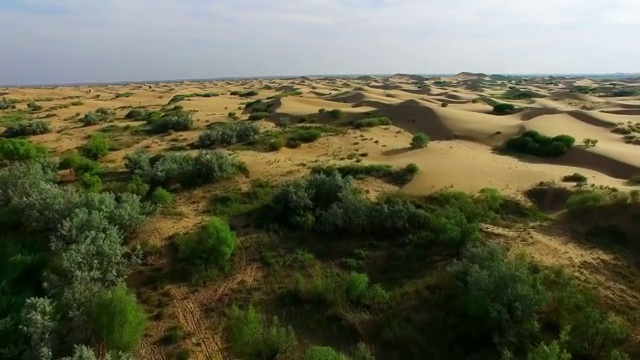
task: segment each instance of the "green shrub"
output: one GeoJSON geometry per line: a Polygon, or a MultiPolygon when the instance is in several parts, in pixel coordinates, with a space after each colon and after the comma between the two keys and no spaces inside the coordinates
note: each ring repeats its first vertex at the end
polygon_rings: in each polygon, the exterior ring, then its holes
{"type": "Polygon", "coordinates": [[[131,181],[127,184],[126,191],[132,194],[139,195],[137,196],[143,197],[146,195],[149,190],[150,186],[144,182],[140,176],[134,175],[131,181]]]}
{"type": "Polygon", "coordinates": [[[318,113],[321,114],[325,113],[326,111],[326,109],[324,108],[320,108],[319,110],[318,108],[318,113]]]}
{"type": "Polygon", "coordinates": [[[536,131],[531,130],[509,140],[505,144],[505,148],[512,151],[543,157],[557,157],[563,155],[572,147],[575,142],[574,138],[568,135],[559,135],[552,138],[541,134],[536,131]]]}
{"type": "Polygon", "coordinates": [[[248,120],[256,121],[257,120],[267,119],[270,118],[271,114],[272,113],[264,112],[257,112],[255,113],[251,113],[249,116],[248,120]]]}
{"type": "Polygon", "coordinates": [[[138,344],[144,334],[147,322],[143,309],[137,304],[135,296],[127,291],[124,286],[117,286],[114,289],[100,293],[94,301],[90,311],[90,319],[95,335],[105,343],[109,349],[121,351],[130,351],[138,344]]]}
{"type": "Polygon", "coordinates": [[[569,211],[573,212],[577,212],[593,207],[606,204],[607,200],[606,196],[602,192],[594,190],[586,190],[577,192],[569,197],[566,202],[566,206],[569,211]]]}
{"type": "Polygon", "coordinates": [[[49,152],[48,148],[40,145],[34,144],[27,140],[23,139],[0,139],[0,161],[22,161],[31,160],[47,156],[49,152]]]}
{"type": "Polygon", "coordinates": [[[351,360],[347,356],[341,353],[330,347],[324,346],[312,346],[305,352],[304,360],[351,360]]]}
{"type": "Polygon", "coordinates": [[[93,160],[98,160],[108,154],[110,146],[108,138],[101,134],[92,134],[88,142],[83,146],[81,150],[81,154],[86,157],[93,160]]]}
{"type": "Polygon", "coordinates": [[[91,111],[85,114],[81,121],[84,126],[91,126],[101,124],[107,122],[111,120],[110,113],[108,110],[100,110],[104,108],[100,108],[94,112],[91,111]]]}
{"type": "Polygon", "coordinates": [[[412,148],[426,148],[430,140],[428,136],[423,133],[417,133],[413,135],[410,146],[411,145],[412,148]]]}
{"type": "Polygon", "coordinates": [[[231,95],[232,95],[236,96],[241,94],[241,91],[233,90],[235,91],[231,91],[230,94],[231,95]]]}
{"type": "Polygon", "coordinates": [[[294,142],[298,142],[307,143],[314,142],[322,136],[322,132],[318,129],[315,129],[311,127],[309,128],[298,128],[293,130],[289,136],[289,140],[294,142]]]}
{"type": "Polygon", "coordinates": [[[230,230],[229,226],[224,220],[217,218],[212,218],[195,234],[189,235],[177,240],[176,244],[178,248],[178,255],[181,260],[191,266],[198,268],[206,273],[214,269],[224,267],[235,249],[236,243],[235,234],[230,230]]]}
{"type": "Polygon", "coordinates": [[[276,126],[277,126],[280,128],[284,129],[288,128],[291,124],[291,121],[289,117],[280,117],[276,122],[276,126]]]}
{"type": "Polygon", "coordinates": [[[145,111],[142,109],[132,109],[125,115],[125,119],[135,120],[139,120],[144,118],[145,114],[145,111]]]}
{"type": "Polygon", "coordinates": [[[27,102],[27,107],[32,111],[38,111],[42,110],[43,107],[39,105],[33,101],[32,101],[28,103],[27,102]]]}
{"type": "Polygon", "coordinates": [[[270,141],[269,140],[268,146],[268,150],[271,151],[277,151],[281,149],[281,148],[285,146],[285,140],[281,138],[277,138],[270,141]]]}
{"type": "Polygon", "coordinates": [[[164,114],[164,115],[159,118],[148,122],[150,126],[150,132],[157,134],[162,134],[171,131],[186,131],[192,129],[193,125],[193,119],[191,113],[180,110],[164,114]]]}
{"type": "Polygon", "coordinates": [[[459,289],[458,298],[464,314],[470,339],[492,339],[499,349],[511,349],[526,342],[532,336],[539,332],[538,315],[547,304],[548,294],[542,285],[541,277],[532,270],[523,255],[510,260],[501,249],[493,245],[469,249],[462,260],[452,270],[457,280],[459,289]]]}
{"type": "Polygon", "coordinates": [[[380,117],[376,117],[368,118],[363,119],[352,122],[352,124],[355,128],[372,127],[378,126],[391,125],[391,121],[387,117],[381,116],[380,117]]]}
{"type": "Polygon", "coordinates": [[[158,187],[152,192],[151,197],[151,202],[155,205],[159,207],[166,207],[172,203],[173,199],[173,197],[171,193],[167,191],[160,187],[158,187]]]}
{"type": "Polygon", "coordinates": [[[0,110],[15,109],[15,101],[11,99],[9,99],[2,97],[4,98],[0,98],[0,110]]]}
{"type": "Polygon", "coordinates": [[[77,175],[90,174],[94,174],[100,171],[100,164],[97,162],[87,158],[76,152],[72,152],[63,156],[60,162],[60,170],[70,169],[77,175]]]}
{"type": "Polygon", "coordinates": [[[184,100],[190,97],[189,96],[189,95],[180,94],[172,97],[168,103],[169,104],[173,104],[184,100]]]}
{"type": "Polygon", "coordinates": [[[256,96],[260,93],[259,92],[255,90],[251,90],[249,91],[248,91],[238,94],[241,97],[249,97],[256,96]]]}
{"type": "Polygon", "coordinates": [[[382,179],[394,184],[401,186],[406,184],[411,181],[419,169],[416,164],[408,164],[405,168],[395,169],[391,165],[381,164],[362,165],[360,164],[350,164],[336,167],[334,166],[317,166],[311,169],[311,174],[322,173],[326,175],[330,175],[334,172],[338,172],[341,176],[350,176],[356,178],[365,176],[369,176],[382,179]]]}
{"type": "Polygon", "coordinates": [[[296,344],[297,340],[292,327],[282,327],[277,317],[273,318],[270,324],[266,324],[264,320],[257,312],[253,306],[249,306],[245,312],[234,305],[229,314],[226,330],[232,353],[236,356],[242,358],[250,358],[273,359],[279,354],[283,353],[296,344]]]}
{"type": "Polygon", "coordinates": [[[93,175],[89,173],[84,173],[80,179],[80,184],[85,190],[93,192],[100,192],[102,188],[102,181],[100,177],[96,175],[93,175]]]}
{"type": "Polygon", "coordinates": [[[334,109],[330,111],[329,112],[329,113],[332,118],[337,120],[341,118],[342,116],[342,111],[339,109],[334,109]]]}
{"type": "Polygon", "coordinates": [[[568,182],[583,183],[587,182],[587,177],[579,173],[572,173],[574,174],[567,175],[562,178],[563,183],[564,182],[568,182]]]}
{"type": "Polygon", "coordinates": [[[32,121],[21,122],[9,125],[5,130],[2,135],[4,137],[11,138],[25,136],[38,135],[47,133],[51,132],[50,124],[46,121],[32,121]]]}
{"type": "Polygon", "coordinates": [[[198,146],[201,148],[208,148],[232,145],[239,142],[246,142],[254,139],[260,133],[260,129],[257,124],[245,121],[241,121],[239,122],[233,122],[218,124],[214,125],[211,129],[207,130],[200,135],[198,139],[198,146]]]}
{"type": "Polygon", "coordinates": [[[174,325],[169,328],[167,332],[163,337],[162,339],[165,344],[169,345],[176,344],[182,341],[185,337],[184,330],[181,325],[174,325]]]}
{"type": "Polygon", "coordinates": [[[499,103],[495,105],[494,104],[493,111],[500,114],[511,114],[515,112],[515,107],[513,104],[505,103],[499,103]]]}

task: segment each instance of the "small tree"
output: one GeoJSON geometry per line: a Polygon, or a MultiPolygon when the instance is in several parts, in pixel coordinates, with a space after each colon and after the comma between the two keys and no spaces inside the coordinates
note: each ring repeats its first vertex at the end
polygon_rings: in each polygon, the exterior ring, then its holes
{"type": "Polygon", "coordinates": [[[178,254],[181,259],[191,264],[202,267],[205,273],[215,267],[223,266],[230,257],[235,248],[236,240],[235,235],[230,229],[228,223],[221,219],[217,218],[212,218],[209,222],[205,224],[197,234],[180,239],[177,243],[178,249],[178,254]]]}
{"type": "Polygon", "coordinates": [[[93,160],[97,160],[101,158],[106,155],[109,151],[109,141],[104,135],[100,134],[93,134],[90,138],[88,142],[82,147],[81,152],[84,156],[88,158],[93,160]]]}
{"type": "Polygon", "coordinates": [[[159,207],[165,207],[171,204],[173,200],[172,194],[166,190],[160,187],[159,187],[155,189],[151,195],[151,200],[153,204],[159,207]]]}
{"type": "Polygon", "coordinates": [[[422,133],[417,133],[413,135],[412,139],[411,144],[410,144],[412,148],[423,148],[427,147],[428,144],[430,139],[429,138],[426,134],[422,133]]]}
{"type": "Polygon", "coordinates": [[[130,351],[138,344],[142,337],[146,328],[147,322],[143,309],[138,304],[134,295],[129,292],[124,286],[120,285],[111,290],[102,292],[97,298],[90,311],[90,319],[95,336],[98,340],[103,342],[111,349],[123,351],[130,351]]]}

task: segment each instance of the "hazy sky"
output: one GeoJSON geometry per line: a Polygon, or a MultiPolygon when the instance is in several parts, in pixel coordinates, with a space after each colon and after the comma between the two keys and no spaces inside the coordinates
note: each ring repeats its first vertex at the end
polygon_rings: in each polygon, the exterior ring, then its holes
{"type": "Polygon", "coordinates": [[[27,84],[225,77],[232,76],[371,73],[453,73],[464,71],[495,73],[603,73],[640,71],[640,47],[637,40],[640,27],[640,0],[185,0],[0,0],[0,19],[2,38],[0,45],[0,84],[27,84]]]}

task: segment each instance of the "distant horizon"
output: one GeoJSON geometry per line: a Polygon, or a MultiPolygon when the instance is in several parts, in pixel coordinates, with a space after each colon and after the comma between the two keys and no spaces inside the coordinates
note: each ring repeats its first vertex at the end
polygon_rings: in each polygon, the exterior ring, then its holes
{"type": "Polygon", "coordinates": [[[610,79],[618,79],[630,77],[640,76],[640,72],[589,73],[488,73],[482,72],[460,71],[462,72],[442,73],[411,73],[407,72],[385,73],[373,74],[375,73],[333,74],[276,75],[235,76],[174,79],[124,80],[101,82],[79,82],[57,83],[38,83],[16,84],[0,84],[0,88],[14,88],[45,87],[78,86],[122,85],[133,84],[177,83],[182,82],[229,81],[265,79],[287,79],[307,77],[315,77],[324,78],[331,77],[342,78],[368,76],[379,77],[388,77],[396,75],[404,75],[428,77],[446,77],[453,76],[464,73],[477,74],[484,74],[488,76],[497,75],[519,77],[563,77],[572,78],[579,77],[590,78],[597,77],[597,80],[608,79],[608,75],[613,77],[610,79]]]}

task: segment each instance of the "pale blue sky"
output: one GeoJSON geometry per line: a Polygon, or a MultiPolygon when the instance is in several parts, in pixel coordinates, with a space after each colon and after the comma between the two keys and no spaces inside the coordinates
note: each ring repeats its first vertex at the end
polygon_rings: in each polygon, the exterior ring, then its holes
{"type": "Polygon", "coordinates": [[[28,84],[100,82],[268,75],[340,74],[357,73],[453,73],[464,71],[495,73],[603,73],[640,71],[640,48],[636,39],[640,28],[640,0],[299,0],[0,0],[0,20],[3,40],[0,44],[0,84],[28,84]]]}

